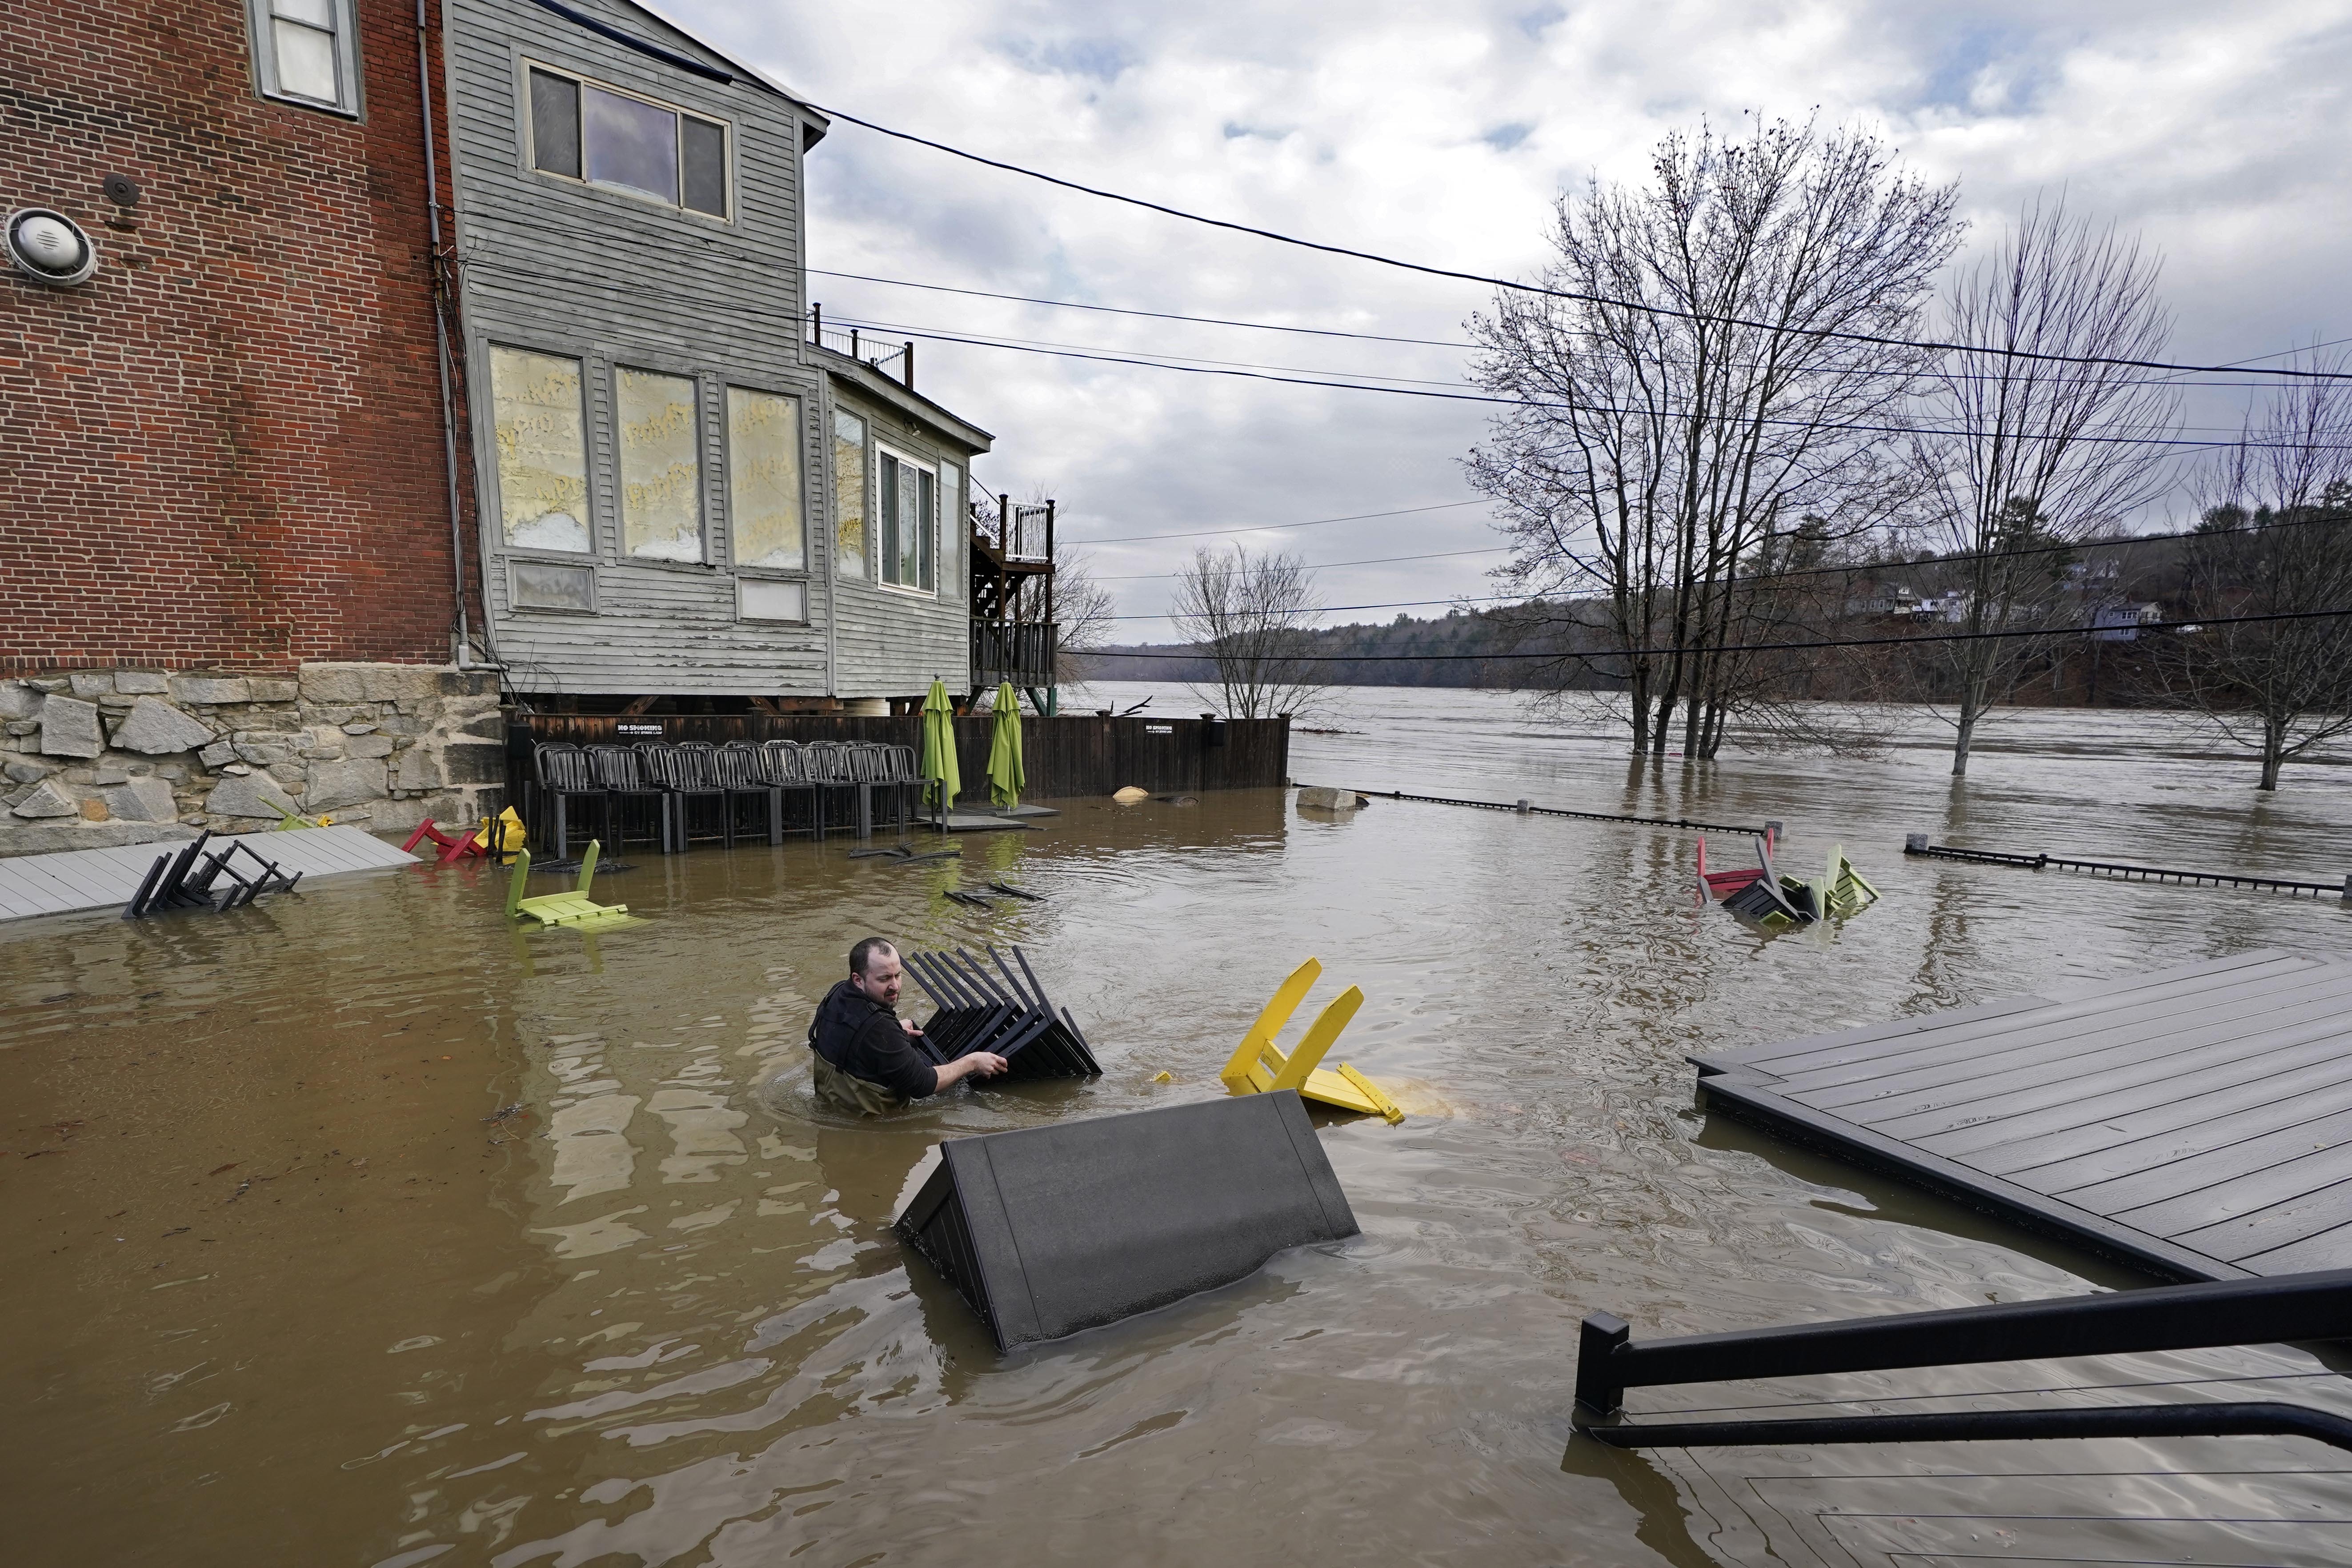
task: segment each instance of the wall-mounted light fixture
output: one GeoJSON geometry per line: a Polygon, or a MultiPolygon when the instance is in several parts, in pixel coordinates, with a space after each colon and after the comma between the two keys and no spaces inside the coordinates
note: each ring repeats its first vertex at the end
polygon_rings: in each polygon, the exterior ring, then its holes
{"type": "Polygon", "coordinates": [[[37,282],[60,288],[86,281],[95,270],[98,251],[89,237],[70,217],[51,209],[30,206],[11,212],[5,219],[5,246],[9,258],[20,273],[37,282]]]}

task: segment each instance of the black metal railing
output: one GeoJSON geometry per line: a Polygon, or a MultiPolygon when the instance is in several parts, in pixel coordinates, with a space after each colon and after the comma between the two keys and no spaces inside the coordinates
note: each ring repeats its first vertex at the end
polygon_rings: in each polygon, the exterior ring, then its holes
{"type": "Polygon", "coordinates": [[[1055,652],[1058,627],[1052,623],[993,623],[976,620],[971,623],[971,668],[975,686],[987,687],[1007,680],[1018,687],[1049,687],[1056,685],[1055,652]]]}
{"type": "Polygon", "coordinates": [[[2338,884],[2274,878],[2235,872],[2215,872],[2157,868],[2058,856],[1969,849],[1928,843],[1926,834],[1907,836],[1905,854],[1977,864],[2004,865],[2033,869],[2058,868],[2128,880],[2165,882],[2192,886],[2245,888],[2269,891],[2284,891],[2293,896],[2335,897],[2352,904],[2352,875],[2338,884]]]}
{"type": "Polygon", "coordinates": [[[910,388],[913,384],[913,344],[909,342],[887,339],[867,333],[854,326],[845,328],[824,325],[821,314],[813,310],[810,323],[811,342],[862,362],[880,373],[898,379],[910,388]]]}
{"type": "Polygon", "coordinates": [[[1626,1388],[2337,1338],[2352,1335],[2352,1268],[2262,1279],[2164,1287],[2090,1296],[1635,1342],[1623,1321],[1601,1311],[1583,1319],[1576,1380],[1575,1426],[1603,1443],[1621,1447],[2132,1436],[2295,1434],[2352,1450],[2352,1418],[2284,1403],[2174,1404],[1782,1419],[1600,1424],[1620,1415],[1626,1388]]]}

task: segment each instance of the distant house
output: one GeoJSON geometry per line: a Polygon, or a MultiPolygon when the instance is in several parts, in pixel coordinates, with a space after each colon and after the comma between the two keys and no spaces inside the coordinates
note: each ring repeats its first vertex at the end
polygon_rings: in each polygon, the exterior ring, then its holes
{"type": "Polygon", "coordinates": [[[2158,601],[2106,605],[2095,607],[2092,613],[2093,638],[2099,641],[2137,641],[2139,627],[2163,619],[2163,606],[2158,601]]]}

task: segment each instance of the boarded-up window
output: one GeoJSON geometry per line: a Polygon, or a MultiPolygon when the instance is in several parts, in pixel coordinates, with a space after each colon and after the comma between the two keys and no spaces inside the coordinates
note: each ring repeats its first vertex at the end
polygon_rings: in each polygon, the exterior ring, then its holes
{"type": "Polygon", "coordinates": [[[702,494],[696,384],[692,378],[621,367],[615,374],[615,410],[625,553],[638,558],[698,563],[703,560],[702,494]]]}
{"type": "Polygon", "coordinates": [[[739,578],[740,619],[806,623],[806,584],[797,580],[739,578]]]}
{"type": "Polygon", "coordinates": [[[842,577],[864,579],[868,575],[867,552],[865,426],[863,421],[844,410],[835,411],[834,470],[836,571],[842,577]]]}
{"type": "Polygon", "coordinates": [[[911,589],[929,590],[932,584],[934,546],[931,530],[936,514],[937,475],[930,468],[917,465],[886,449],[879,458],[881,541],[881,577],[886,583],[911,589]]]}
{"type": "Polygon", "coordinates": [[[502,535],[506,544],[516,549],[585,552],[592,548],[587,495],[587,461],[581,363],[577,360],[506,347],[490,349],[498,481],[502,535]]]}
{"type": "Polygon", "coordinates": [[[942,462],[939,468],[940,487],[938,533],[940,542],[937,588],[943,599],[963,599],[963,561],[970,528],[963,472],[956,464],[942,462]]]}
{"type": "Polygon", "coordinates": [[[798,401],[775,394],[730,385],[726,391],[728,419],[728,499],[737,565],[796,570],[806,565],[798,401]]]}
{"type": "Polygon", "coordinates": [[[569,565],[517,560],[509,563],[510,601],[516,609],[548,610],[585,614],[594,612],[593,566],[569,565]]]}

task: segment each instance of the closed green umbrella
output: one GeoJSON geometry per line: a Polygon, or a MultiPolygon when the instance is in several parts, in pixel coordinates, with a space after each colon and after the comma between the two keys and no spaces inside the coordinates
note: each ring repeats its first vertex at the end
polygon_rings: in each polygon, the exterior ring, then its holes
{"type": "Polygon", "coordinates": [[[936,781],[936,788],[927,790],[927,804],[935,805],[942,818],[961,788],[954,738],[952,708],[942,682],[935,677],[922,709],[922,743],[919,773],[925,780],[936,781]]]}
{"type": "Polygon", "coordinates": [[[1015,692],[1009,681],[1001,684],[996,695],[993,712],[994,718],[988,770],[993,805],[1008,808],[1018,804],[1019,792],[1025,783],[1020,721],[1015,692]]]}

